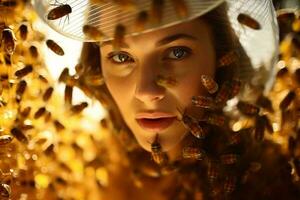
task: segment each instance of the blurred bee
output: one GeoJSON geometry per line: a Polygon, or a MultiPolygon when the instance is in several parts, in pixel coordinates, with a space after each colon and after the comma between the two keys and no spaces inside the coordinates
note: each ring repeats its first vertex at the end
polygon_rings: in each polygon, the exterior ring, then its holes
{"type": "Polygon", "coordinates": [[[225,122],[225,116],[223,116],[219,114],[215,113],[210,113],[206,115],[205,121],[209,124],[217,126],[223,126],[225,122]]]}
{"type": "Polygon", "coordinates": [[[44,123],[48,123],[51,119],[51,115],[52,116],[51,112],[47,111],[46,111],[44,121],[46,122],[44,123]]]}
{"type": "Polygon", "coordinates": [[[4,145],[8,144],[12,141],[14,137],[10,135],[1,135],[0,138],[0,145],[4,145]]]}
{"type": "Polygon", "coordinates": [[[235,62],[236,62],[237,58],[236,52],[235,51],[231,51],[227,53],[219,59],[219,65],[217,66],[221,67],[228,66],[235,62]]]}
{"type": "Polygon", "coordinates": [[[113,47],[115,51],[118,51],[124,43],[124,38],[126,31],[126,27],[124,25],[120,24],[118,24],[115,28],[113,43],[113,47]]]}
{"type": "Polygon", "coordinates": [[[226,103],[230,96],[231,86],[230,82],[228,81],[227,81],[223,83],[221,87],[216,96],[215,101],[216,104],[223,105],[226,103]]]}
{"type": "Polygon", "coordinates": [[[56,3],[57,4],[51,4],[54,6],[58,6],[50,10],[47,16],[47,19],[50,20],[55,20],[61,18],[65,16],[69,19],[69,14],[72,13],[72,7],[68,4],[60,4],[60,5],[56,3]]]}
{"type": "Polygon", "coordinates": [[[37,58],[39,54],[38,55],[38,51],[36,47],[32,45],[31,47],[30,45],[29,52],[32,58],[37,58]]]}
{"type": "Polygon", "coordinates": [[[236,163],[238,159],[238,155],[234,154],[224,154],[223,156],[222,154],[220,158],[222,163],[226,165],[231,165],[236,163]]]}
{"type": "Polygon", "coordinates": [[[164,4],[165,4],[164,0],[154,0],[152,1],[151,10],[151,22],[155,25],[156,25],[160,24],[162,20],[164,4]]]}
{"type": "Polygon", "coordinates": [[[207,172],[208,179],[210,183],[211,183],[215,182],[218,178],[220,174],[218,169],[217,164],[215,161],[211,161],[211,159],[208,163],[207,172]]]}
{"type": "Polygon", "coordinates": [[[159,75],[155,78],[157,79],[155,80],[158,85],[165,87],[172,87],[177,85],[178,84],[177,80],[170,76],[169,77],[165,77],[161,75],[159,75]]]}
{"type": "Polygon", "coordinates": [[[82,103],[75,105],[74,105],[71,107],[71,111],[76,114],[77,114],[83,111],[88,105],[88,103],[86,102],[82,102],[82,103]]]}
{"type": "Polygon", "coordinates": [[[64,51],[57,43],[50,39],[49,38],[46,42],[47,47],[51,50],[58,55],[62,56],[64,55],[64,51]]]}
{"type": "Polygon", "coordinates": [[[296,16],[294,12],[282,12],[284,13],[279,13],[277,16],[277,20],[281,22],[289,22],[287,21],[292,22],[296,19],[296,16]]]}
{"type": "Polygon", "coordinates": [[[17,86],[16,93],[16,101],[19,103],[21,100],[27,86],[27,84],[25,80],[23,80],[19,82],[17,86]]]}
{"type": "Polygon", "coordinates": [[[12,129],[11,130],[11,134],[19,141],[24,144],[28,144],[28,140],[26,136],[24,134],[19,128],[15,127],[12,129]]]}
{"type": "Polygon", "coordinates": [[[70,75],[69,74],[69,69],[68,68],[64,68],[60,75],[58,79],[59,82],[66,82],[70,75]]]}
{"type": "Polygon", "coordinates": [[[173,5],[176,11],[176,13],[178,16],[178,17],[182,18],[186,18],[188,15],[188,8],[184,0],[172,0],[173,5]]]}
{"type": "Polygon", "coordinates": [[[28,28],[26,24],[21,24],[19,28],[20,36],[20,37],[24,42],[27,38],[28,34],[28,28]]]}
{"type": "Polygon", "coordinates": [[[274,131],[271,123],[268,117],[266,116],[268,115],[263,115],[262,114],[261,119],[265,125],[266,128],[269,133],[272,134],[274,131]]]}
{"type": "Polygon", "coordinates": [[[183,123],[186,127],[186,128],[190,130],[191,134],[195,136],[196,138],[201,139],[205,138],[207,133],[203,130],[198,121],[189,116],[185,113],[182,113],[184,114],[180,114],[182,115],[182,119],[181,119],[183,123]]]}
{"type": "Polygon", "coordinates": [[[44,107],[39,108],[37,111],[36,111],[34,115],[34,119],[37,119],[44,115],[46,112],[46,108],[44,107]]]}
{"type": "Polygon", "coordinates": [[[238,132],[234,132],[229,136],[228,141],[228,145],[235,145],[240,143],[241,141],[241,134],[238,132]]]}
{"type": "Polygon", "coordinates": [[[2,31],[2,36],[0,44],[0,46],[1,46],[3,42],[3,45],[4,49],[7,54],[12,55],[14,53],[16,46],[16,39],[14,34],[11,28],[7,27],[5,27],[2,31]]]}
{"type": "Polygon", "coordinates": [[[84,80],[84,81],[87,85],[95,87],[100,86],[104,84],[104,78],[99,74],[90,75],[92,74],[83,76],[84,80]]]}
{"type": "MultiPolygon", "coordinates": [[[[11,189],[9,185],[4,183],[0,183],[0,195],[1,199],[4,198],[2,199],[6,199],[10,198],[11,194],[11,189]]],[[[0,5],[1,7],[1,3],[0,5]]]]}
{"type": "Polygon", "coordinates": [[[254,116],[258,114],[259,112],[259,108],[257,106],[247,103],[243,101],[239,101],[237,105],[238,110],[243,114],[249,116],[254,116]]]}
{"type": "Polygon", "coordinates": [[[74,87],[70,86],[66,85],[65,88],[64,95],[64,99],[65,103],[67,106],[71,106],[72,104],[73,88],[74,87]]]}
{"type": "Polygon", "coordinates": [[[49,87],[45,92],[43,95],[43,101],[46,102],[51,98],[53,91],[54,90],[53,87],[49,87]]]}
{"type": "Polygon", "coordinates": [[[230,81],[231,89],[230,95],[229,98],[232,98],[238,94],[240,90],[242,83],[241,81],[237,79],[234,79],[230,81]]]}
{"type": "Polygon", "coordinates": [[[213,78],[207,75],[201,75],[201,82],[203,85],[207,90],[210,94],[214,94],[218,89],[218,85],[214,80],[213,78]]]}
{"type": "Polygon", "coordinates": [[[286,110],[295,98],[296,97],[296,93],[294,91],[290,91],[280,103],[280,105],[279,106],[282,111],[286,110]]]}
{"type": "Polygon", "coordinates": [[[183,148],[182,153],[183,158],[188,159],[202,160],[204,158],[205,154],[205,153],[202,149],[195,147],[190,147],[188,146],[183,148]]]}
{"type": "Polygon", "coordinates": [[[54,144],[49,145],[47,148],[46,148],[44,152],[45,154],[45,155],[49,156],[54,154],[54,144]]]}
{"type": "Polygon", "coordinates": [[[205,108],[210,109],[214,109],[215,105],[216,106],[214,102],[213,98],[205,96],[193,96],[191,102],[192,100],[192,104],[197,107],[205,108]]]}
{"type": "Polygon", "coordinates": [[[83,32],[88,39],[96,40],[99,41],[104,37],[104,33],[103,33],[99,30],[98,29],[98,28],[91,25],[84,25],[82,29],[83,32]]]}
{"type": "Polygon", "coordinates": [[[265,125],[265,121],[261,116],[257,116],[255,120],[254,138],[258,141],[262,141],[264,139],[265,125]]]}
{"type": "Polygon", "coordinates": [[[154,141],[151,144],[151,154],[154,161],[156,163],[159,165],[165,165],[168,161],[168,157],[166,153],[164,152],[163,151],[159,141],[159,138],[158,133],[155,137],[154,141]]]}
{"type": "Polygon", "coordinates": [[[18,70],[15,72],[15,76],[19,79],[23,78],[25,76],[33,71],[33,69],[32,65],[26,65],[25,67],[19,70],[18,70]]]}
{"type": "Polygon", "coordinates": [[[277,72],[276,77],[278,78],[282,78],[287,76],[289,72],[287,67],[284,67],[282,68],[277,72]]]}
{"type": "Polygon", "coordinates": [[[29,107],[24,108],[20,113],[20,115],[24,118],[28,117],[30,113],[31,109],[31,107],[27,106],[29,107]]]}
{"type": "Polygon", "coordinates": [[[146,23],[147,23],[149,19],[149,15],[148,15],[147,11],[140,11],[138,14],[138,15],[135,22],[135,31],[138,32],[143,31],[145,29],[146,23]]]}
{"type": "Polygon", "coordinates": [[[242,13],[240,13],[237,18],[238,22],[251,28],[255,30],[257,30],[261,29],[261,25],[258,23],[260,22],[258,22],[250,16],[246,14],[242,13]]]}
{"type": "Polygon", "coordinates": [[[54,125],[57,131],[59,132],[64,129],[65,129],[65,127],[62,123],[57,120],[54,120],[54,125]]]}
{"type": "Polygon", "coordinates": [[[261,107],[265,109],[269,112],[273,113],[274,111],[271,100],[264,96],[265,95],[260,95],[256,101],[256,104],[261,107]]]}
{"type": "Polygon", "coordinates": [[[223,188],[225,192],[226,193],[231,193],[235,190],[236,186],[237,178],[234,176],[227,176],[225,179],[224,183],[223,184],[223,188]]]}

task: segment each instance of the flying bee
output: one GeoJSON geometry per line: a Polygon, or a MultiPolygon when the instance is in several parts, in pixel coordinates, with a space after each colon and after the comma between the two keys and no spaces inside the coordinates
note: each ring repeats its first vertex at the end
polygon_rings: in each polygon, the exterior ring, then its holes
{"type": "Polygon", "coordinates": [[[266,128],[269,133],[272,134],[274,131],[271,123],[268,117],[266,116],[268,115],[263,115],[262,114],[261,119],[265,125],[266,128]]]}
{"type": "Polygon", "coordinates": [[[205,75],[201,75],[201,82],[203,85],[207,90],[210,94],[214,94],[218,89],[218,85],[211,76],[205,75]]]}
{"type": "Polygon", "coordinates": [[[239,132],[235,132],[231,134],[228,139],[228,145],[235,145],[240,143],[241,141],[241,134],[239,132]]]}
{"type": "Polygon", "coordinates": [[[51,120],[52,114],[51,112],[47,111],[46,111],[44,115],[45,115],[44,119],[45,123],[47,123],[51,120]]]}
{"type": "Polygon", "coordinates": [[[44,115],[46,112],[46,108],[44,107],[39,108],[37,111],[36,111],[34,115],[34,119],[37,119],[44,115]]]}
{"type": "Polygon", "coordinates": [[[53,91],[54,90],[53,87],[49,87],[45,92],[43,95],[43,101],[46,102],[51,98],[53,91]]]}
{"type": "Polygon", "coordinates": [[[68,106],[72,105],[73,88],[74,87],[66,85],[65,87],[64,96],[64,100],[66,105],[68,106]]]}
{"type": "Polygon", "coordinates": [[[223,116],[219,114],[215,113],[210,113],[206,115],[205,121],[209,124],[217,126],[223,126],[225,122],[225,116],[223,116]]]}
{"type": "Polygon", "coordinates": [[[50,20],[55,20],[61,18],[65,16],[69,19],[69,14],[72,13],[72,7],[68,4],[63,4],[59,5],[57,4],[53,4],[54,6],[58,6],[50,10],[47,16],[47,19],[50,20]]]}
{"type": "Polygon", "coordinates": [[[176,79],[175,79],[171,76],[165,77],[161,75],[159,75],[155,78],[157,79],[155,80],[158,85],[165,87],[173,87],[177,85],[178,83],[176,79]]]}
{"type": "Polygon", "coordinates": [[[271,100],[264,96],[265,95],[260,95],[256,101],[256,104],[261,107],[272,113],[274,112],[274,111],[271,100]]]}
{"type": "Polygon", "coordinates": [[[172,2],[178,16],[178,17],[182,18],[186,18],[188,15],[188,8],[184,0],[172,0],[172,2]]]}
{"type": "Polygon", "coordinates": [[[223,83],[221,87],[216,96],[215,101],[216,104],[224,105],[226,103],[230,96],[231,86],[230,82],[227,81],[223,83]]]}
{"type": "Polygon", "coordinates": [[[247,103],[243,101],[239,101],[237,105],[238,110],[243,114],[249,116],[254,116],[258,114],[259,112],[259,108],[256,106],[249,103],[247,103]]]}
{"type": "Polygon", "coordinates": [[[46,42],[47,47],[51,50],[58,55],[62,56],[64,55],[64,51],[57,43],[50,39],[49,38],[46,42]]]}
{"type": "Polygon", "coordinates": [[[206,131],[203,130],[198,121],[189,116],[185,113],[180,115],[182,115],[182,120],[183,124],[187,127],[186,128],[190,130],[191,134],[195,136],[196,138],[201,139],[205,138],[206,136],[206,131]]]}
{"type": "Polygon", "coordinates": [[[219,59],[219,65],[217,66],[221,67],[228,66],[237,61],[237,56],[235,51],[231,51],[227,53],[219,59]]]}
{"type": "Polygon", "coordinates": [[[288,68],[286,67],[281,68],[277,73],[276,76],[278,78],[282,78],[288,75],[289,73],[288,68]]]}
{"type": "Polygon", "coordinates": [[[16,93],[16,101],[19,102],[20,102],[27,86],[27,84],[25,80],[23,80],[19,82],[17,86],[16,93]]]}
{"type": "Polygon", "coordinates": [[[222,163],[226,165],[231,165],[236,163],[238,159],[238,155],[234,154],[224,154],[223,156],[222,154],[220,158],[222,163]]]}
{"type": "Polygon", "coordinates": [[[31,47],[30,45],[29,52],[32,58],[37,58],[39,54],[37,48],[36,47],[32,45],[31,47]]]}
{"type": "Polygon", "coordinates": [[[124,25],[120,24],[118,24],[115,28],[113,43],[113,47],[115,51],[119,50],[121,46],[122,46],[124,42],[124,38],[126,31],[126,27],[124,25]]]}
{"type": "Polygon", "coordinates": [[[211,183],[215,182],[218,178],[220,175],[217,165],[217,163],[213,161],[209,161],[208,164],[207,173],[208,179],[210,182],[211,183]]]}
{"type": "Polygon", "coordinates": [[[27,25],[23,24],[21,24],[19,28],[20,36],[20,37],[24,42],[27,38],[28,34],[28,29],[27,25]]]}
{"type": "Polygon", "coordinates": [[[96,87],[99,86],[100,86],[104,84],[104,79],[100,74],[96,74],[94,75],[88,75],[84,76],[84,80],[87,85],[96,87]]]}
{"type": "Polygon", "coordinates": [[[19,128],[15,127],[12,129],[11,130],[11,134],[19,141],[24,144],[28,144],[28,140],[26,136],[24,134],[19,128]]]}
{"type": "Polygon", "coordinates": [[[283,12],[285,13],[281,13],[277,15],[277,17],[278,21],[285,22],[293,22],[296,18],[296,16],[294,12],[283,12]]]}
{"type": "Polygon", "coordinates": [[[229,98],[232,98],[238,94],[241,88],[242,83],[241,81],[237,79],[234,79],[230,81],[231,87],[231,92],[229,98]]]}
{"type": "Polygon", "coordinates": [[[4,48],[5,52],[9,55],[12,55],[14,53],[16,46],[16,39],[14,34],[11,28],[7,27],[5,27],[2,31],[1,45],[3,43],[4,48]]]}
{"type": "Polygon", "coordinates": [[[258,21],[257,21],[250,16],[246,14],[242,13],[240,13],[237,18],[237,19],[239,23],[247,26],[255,30],[257,30],[261,29],[261,26],[258,21]]]}
{"type": "Polygon", "coordinates": [[[15,75],[18,79],[22,78],[33,71],[33,69],[32,65],[26,65],[25,67],[21,69],[16,71],[15,74],[15,75]]]}
{"type": "Polygon", "coordinates": [[[10,135],[1,135],[0,138],[0,145],[4,145],[8,144],[12,141],[14,137],[10,135]]]}
{"type": "Polygon", "coordinates": [[[75,105],[74,105],[71,107],[71,111],[76,114],[77,114],[83,111],[88,105],[88,103],[86,102],[82,102],[82,103],[75,105]]]}
{"type": "Polygon", "coordinates": [[[135,22],[135,31],[138,32],[143,31],[145,29],[146,23],[147,23],[149,19],[149,15],[148,15],[147,11],[140,11],[138,14],[138,15],[135,22]]]}
{"type": "Polygon", "coordinates": [[[193,96],[191,100],[193,105],[197,107],[205,108],[208,109],[214,109],[215,105],[213,98],[205,96],[193,96]]]}
{"type": "Polygon", "coordinates": [[[257,116],[255,120],[254,138],[258,141],[262,141],[264,137],[265,127],[265,123],[264,119],[260,116],[257,116]]]}
{"type": "Polygon", "coordinates": [[[64,129],[65,129],[65,127],[62,123],[57,120],[54,120],[54,125],[57,131],[59,132],[64,129]]]}
{"type": "Polygon", "coordinates": [[[168,157],[166,153],[164,151],[163,153],[162,147],[159,141],[159,138],[158,133],[155,137],[154,141],[151,144],[151,154],[154,161],[156,163],[159,165],[165,165],[168,161],[168,157]]]}
{"type": "Polygon", "coordinates": [[[236,184],[237,178],[234,176],[227,176],[225,179],[225,180],[223,184],[223,188],[226,194],[227,193],[231,193],[235,190],[236,186],[236,184]]]}
{"type": "Polygon", "coordinates": [[[155,25],[157,25],[161,23],[163,15],[164,4],[165,4],[164,0],[154,0],[152,1],[151,10],[151,22],[155,25]]]}
{"type": "Polygon", "coordinates": [[[127,11],[134,11],[136,10],[136,6],[133,0],[113,0],[115,3],[122,7],[122,9],[123,9],[127,11]]]}
{"type": "Polygon", "coordinates": [[[39,74],[38,79],[44,83],[46,83],[47,85],[48,81],[43,75],[39,74]]]}
{"type": "Polygon", "coordinates": [[[60,75],[58,79],[59,82],[66,82],[70,75],[69,74],[69,69],[68,68],[64,68],[60,75]]]}
{"type": "Polygon", "coordinates": [[[29,107],[24,108],[20,113],[20,115],[24,118],[28,117],[30,113],[31,109],[31,107],[27,106],[29,107]]]}
{"type": "Polygon", "coordinates": [[[183,148],[182,153],[183,158],[188,159],[202,160],[204,157],[205,153],[202,149],[195,147],[190,147],[188,146],[183,148]]]}
{"type": "Polygon", "coordinates": [[[88,39],[96,40],[99,41],[104,37],[104,33],[100,31],[97,27],[90,25],[84,25],[82,29],[83,32],[88,39]]]}
{"type": "Polygon", "coordinates": [[[280,103],[280,105],[279,106],[282,111],[286,110],[295,98],[296,97],[296,93],[294,91],[290,91],[280,103]]]}
{"type": "MultiPolygon", "coordinates": [[[[11,194],[11,189],[9,185],[4,183],[0,183],[0,195],[1,199],[3,198],[5,199],[10,198],[11,194]]],[[[0,5],[1,7],[1,3],[0,5]]]]}
{"type": "Polygon", "coordinates": [[[45,155],[49,156],[54,154],[54,144],[49,145],[47,148],[46,148],[44,152],[45,154],[45,155]]]}

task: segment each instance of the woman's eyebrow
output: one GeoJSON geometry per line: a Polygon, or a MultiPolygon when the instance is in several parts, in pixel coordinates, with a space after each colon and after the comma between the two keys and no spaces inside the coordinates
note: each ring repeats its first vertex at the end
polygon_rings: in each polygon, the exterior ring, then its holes
{"type": "MultiPolygon", "coordinates": [[[[176,40],[182,39],[193,40],[193,41],[197,40],[197,38],[191,35],[180,33],[181,34],[177,34],[166,37],[162,39],[157,42],[156,43],[155,45],[156,47],[164,45],[172,42],[176,40]]],[[[105,41],[107,42],[103,42],[100,46],[101,47],[108,45],[112,45],[112,41],[105,41]]],[[[121,48],[129,48],[129,45],[124,42],[123,41],[121,48]]]]}

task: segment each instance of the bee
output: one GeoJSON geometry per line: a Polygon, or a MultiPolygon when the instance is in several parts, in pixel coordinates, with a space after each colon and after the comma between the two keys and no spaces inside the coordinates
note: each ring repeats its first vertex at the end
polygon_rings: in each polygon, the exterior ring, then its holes
{"type": "Polygon", "coordinates": [[[239,132],[235,132],[231,134],[228,139],[228,145],[235,145],[240,143],[241,141],[241,134],[239,132]]]}
{"type": "Polygon", "coordinates": [[[293,22],[296,18],[296,16],[294,12],[283,12],[285,13],[281,13],[277,16],[277,20],[281,22],[293,22]]]}
{"type": "Polygon", "coordinates": [[[257,116],[255,120],[254,138],[258,141],[262,141],[264,137],[265,127],[265,123],[264,119],[260,116],[257,116]]]}
{"type": "Polygon", "coordinates": [[[164,0],[154,0],[152,1],[151,10],[151,20],[154,25],[157,25],[161,23],[163,15],[164,4],[165,4],[164,0]]]}
{"type": "Polygon", "coordinates": [[[29,107],[24,108],[20,113],[20,115],[24,118],[28,117],[30,113],[31,109],[31,107],[27,106],[29,107]]]}
{"type": "Polygon", "coordinates": [[[24,134],[19,128],[15,127],[12,129],[11,130],[11,134],[19,141],[24,144],[28,144],[28,140],[26,136],[24,134]]]}
{"type": "MultiPolygon", "coordinates": [[[[10,198],[11,194],[11,189],[9,185],[4,183],[0,183],[0,195],[1,199],[3,198],[8,199],[6,198],[10,198]]],[[[1,3],[0,5],[1,7],[1,3]]]]}
{"type": "Polygon", "coordinates": [[[12,141],[14,137],[10,135],[1,135],[0,138],[0,145],[4,145],[8,144],[12,141]]]}
{"type": "Polygon", "coordinates": [[[9,55],[12,55],[14,53],[16,46],[16,39],[14,34],[11,28],[7,27],[5,27],[2,31],[1,45],[2,43],[4,44],[4,48],[5,52],[9,55]]]}
{"type": "Polygon", "coordinates": [[[196,138],[201,139],[205,138],[206,137],[206,133],[202,128],[197,120],[196,120],[184,113],[182,116],[182,121],[186,127],[190,130],[191,134],[195,136],[196,138]]]}
{"type": "Polygon", "coordinates": [[[126,31],[126,27],[124,25],[120,24],[118,24],[115,28],[113,43],[113,47],[116,51],[120,49],[120,48],[123,44],[124,42],[124,38],[126,31]]]}
{"type": "Polygon", "coordinates": [[[207,90],[210,94],[214,94],[218,89],[218,85],[214,80],[213,78],[207,75],[201,75],[201,82],[203,85],[207,90]]]}
{"type": "Polygon", "coordinates": [[[218,66],[221,67],[228,66],[237,61],[237,56],[235,51],[231,51],[227,53],[219,59],[219,63],[218,66]]]}
{"type": "Polygon", "coordinates": [[[54,144],[49,145],[47,148],[46,148],[44,152],[45,154],[45,155],[49,156],[54,154],[54,144]]]}
{"type": "Polygon", "coordinates": [[[223,83],[220,89],[217,94],[215,99],[215,103],[220,105],[224,105],[230,97],[231,85],[229,81],[227,81],[223,83]]]}
{"type": "Polygon", "coordinates": [[[186,18],[188,15],[188,8],[184,0],[172,0],[172,2],[178,16],[178,17],[182,18],[186,18]]]}
{"type": "Polygon", "coordinates": [[[62,123],[57,120],[54,120],[54,125],[57,131],[59,132],[64,129],[65,129],[65,127],[62,123]]]}
{"type": "Polygon", "coordinates": [[[259,108],[257,106],[247,103],[243,101],[239,101],[237,105],[238,110],[243,114],[249,116],[254,116],[258,114],[259,112],[259,108]]]}
{"type": "Polygon", "coordinates": [[[260,30],[261,28],[261,26],[258,21],[257,21],[250,16],[246,14],[242,13],[240,13],[237,18],[237,19],[239,23],[247,26],[255,30],[260,30]]]}
{"type": "Polygon", "coordinates": [[[104,33],[100,31],[97,27],[90,25],[84,25],[82,29],[83,32],[88,39],[96,40],[99,41],[104,37],[104,33]]]}
{"type": "Polygon", "coordinates": [[[82,103],[75,105],[74,104],[71,108],[71,111],[76,114],[77,114],[83,111],[83,109],[85,109],[88,105],[88,103],[86,102],[82,102],[82,103]]]}
{"type": "Polygon", "coordinates": [[[157,79],[155,80],[158,85],[165,87],[172,87],[177,85],[178,84],[177,80],[170,76],[169,77],[165,77],[161,75],[159,75],[155,78],[157,79]]]}
{"type": "Polygon", "coordinates": [[[19,124],[19,128],[24,131],[26,131],[34,128],[34,126],[32,125],[21,124],[20,126],[19,124]]]}
{"type": "Polygon", "coordinates": [[[289,72],[287,67],[285,67],[281,69],[277,72],[276,77],[278,78],[282,78],[288,75],[289,72]]]}
{"type": "Polygon", "coordinates": [[[296,93],[294,91],[290,91],[280,103],[280,105],[279,106],[282,111],[286,110],[295,98],[296,97],[296,93]]]}
{"type": "Polygon", "coordinates": [[[235,190],[236,186],[237,178],[234,176],[227,176],[225,179],[224,183],[223,184],[223,188],[225,192],[226,193],[231,193],[235,190]]]}
{"type": "Polygon", "coordinates": [[[34,119],[37,119],[44,115],[46,112],[46,108],[44,107],[39,108],[37,111],[36,111],[34,115],[34,119]]]}
{"type": "Polygon", "coordinates": [[[16,93],[16,101],[19,102],[20,102],[27,86],[27,84],[25,80],[23,80],[19,82],[17,86],[16,93]]]}
{"type": "Polygon", "coordinates": [[[46,42],[47,47],[51,50],[58,55],[62,56],[64,55],[64,51],[57,43],[50,39],[49,38],[46,42]]]}
{"type": "Polygon", "coordinates": [[[70,75],[69,74],[69,69],[68,68],[64,68],[60,75],[58,79],[59,82],[66,82],[70,75]]]}
{"type": "Polygon", "coordinates": [[[274,111],[271,100],[270,100],[266,97],[264,95],[260,95],[256,101],[256,104],[261,107],[272,113],[274,112],[274,111]]]}
{"type": "Polygon", "coordinates": [[[61,18],[65,16],[69,19],[69,14],[72,13],[72,7],[68,4],[63,4],[59,5],[57,4],[53,4],[54,6],[58,6],[50,10],[47,16],[47,19],[50,20],[55,20],[61,18]]]}
{"type": "Polygon", "coordinates": [[[238,94],[240,90],[242,83],[241,81],[237,79],[234,79],[230,82],[231,86],[231,93],[229,97],[230,98],[232,98],[238,94]]]}
{"type": "Polygon", "coordinates": [[[159,141],[159,137],[157,133],[154,140],[151,144],[151,154],[154,161],[156,163],[159,165],[165,165],[168,161],[168,157],[166,153],[164,152],[163,151],[159,141]]]}
{"type": "Polygon", "coordinates": [[[225,122],[225,116],[223,116],[219,114],[215,113],[210,113],[206,115],[205,121],[209,124],[217,126],[223,126],[225,122]]]}
{"type": "Polygon", "coordinates": [[[234,154],[224,154],[223,156],[222,154],[220,158],[222,163],[226,165],[231,165],[236,163],[238,159],[238,155],[234,154]]]}
{"type": "Polygon", "coordinates": [[[54,90],[53,87],[49,87],[45,92],[43,95],[43,101],[46,102],[51,98],[53,91],[54,90]]]}
{"type": "Polygon", "coordinates": [[[23,24],[21,24],[19,28],[20,36],[20,37],[24,42],[27,38],[28,34],[28,29],[27,25],[23,24]]]}
{"type": "Polygon", "coordinates": [[[39,75],[38,78],[38,79],[44,83],[46,83],[47,85],[48,81],[43,75],[39,75]]]}
{"type": "Polygon", "coordinates": [[[135,31],[138,32],[143,31],[145,29],[146,23],[147,23],[149,19],[149,15],[148,15],[147,11],[140,11],[138,14],[138,15],[135,22],[135,31]]]}
{"type": "Polygon", "coordinates": [[[32,65],[26,65],[25,67],[19,70],[18,70],[15,72],[15,76],[19,79],[23,78],[25,76],[33,71],[33,69],[32,65]]]}
{"type": "Polygon", "coordinates": [[[46,123],[50,121],[52,115],[51,112],[47,111],[46,112],[44,120],[46,123]]]}
{"type": "Polygon", "coordinates": [[[95,87],[100,86],[104,84],[104,79],[101,75],[97,74],[93,75],[86,75],[84,76],[84,80],[87,85],[95,87]]]}
{"type": "Polygon", "coordinates": [[[271,123],[268,117],[266,116],[268,115],[262,115],[261,118],[262,121],[263,119],[263,123],[264,123],[267,130],[271,135],[274,131],[271,123]]]}
{"type": "Polygon", "coordinates": [[[182,153],[183,158],[188,159],[202,160],[204,157],[205,153],[202,149],[195,147],[190,147],[188,146],[183,148],[182,153]]]}
{"type": "Polygon", "coordinates": [[[211,183],[215,182],[218,178],[220,174],[218,169],[217,164],[215,161],[211,161],[211,159],[208,163],[207,170],[207,174],[209,182],[211,183]]]}
{"type": "Polygon", "coordinates": [[[210,97],[204,96],[193,96],[192,99],[192,103],[194,106],[203,108],[212,109],[215,107],[214,99],[210,97]]]}
{"type": "Polygon", "coordinates": [[[32,46],[29,47],[29,52],[32,58],[37,58],[39,54],[37,48],[36,47],[32,45],[32,46]]]}
{"type": "Polygon", "coordinates": [[[64,96],[64,100],[66,105],[68,106],[72,105],[73,88],[74,87],[66,85],[65,87],[64,96]]]}

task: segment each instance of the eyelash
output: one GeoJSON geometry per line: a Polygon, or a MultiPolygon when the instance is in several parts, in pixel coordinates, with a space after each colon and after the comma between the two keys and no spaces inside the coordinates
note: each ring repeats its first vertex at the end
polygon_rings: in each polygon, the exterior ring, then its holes
{"type": "MultiPolygon", "coordinates": [[[[121,51],[119,52],[113,52],[109,54],[108,53],[107,59],[109,59],[112,63],[119,64],[124,64],[130,62],[134,61],[133,60],[126,52],[121,51]],[[115,56],[121,56],[119,55],[124,55],[128,57],[129,59],[129,61],[119,62],[114,61],[113,58],[115,56]]],[[[191,54],[191,49],[186,47],[181,47],[182,46],[178,47],[173,47],[169,49],[168,48],[167,55],[171,52],[175,50],[183,50],[185,54],[180,58],[176,59],[177,58],[165,58],[163,59],[177,60],[181,60],[191,54]]]]}

